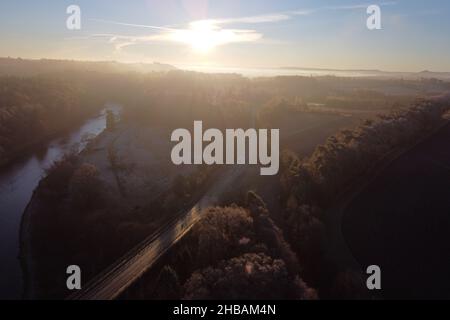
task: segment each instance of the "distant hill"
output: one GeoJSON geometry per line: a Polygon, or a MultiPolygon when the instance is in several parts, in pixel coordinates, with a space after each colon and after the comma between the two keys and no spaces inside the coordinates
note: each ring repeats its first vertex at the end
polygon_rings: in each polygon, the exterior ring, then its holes
{"type": "Polygon", "coordinates": [[[38,74],[60,72],[81,71],[79,70],[89,71],[121,73],[124,72],[139,72],[143,73],[152,72],[164,72],[178,69],[173,66],[167,64],[157,63],[135,63],[131,64],[112,61],[102,61],[98,62],[90,61],[60,60],[52,60],[48,59],[32,60],[17,58],[0,58],[0,75],[29,76],[38,74]]]}
{"type": "Polygon", "coordinates": [[[372,69],[333,69],[313,68],[291,67],[280,67],[279,70],[299,71],[323,74],[327,74],[327,73],[339,76],[343,74],[353,74],[357,76],[368,76],[380,78],[393,78],[416,79],[433,79],[450,80],[450,72],[436,72],[427,70],[419,72],[403,72],[387,71],[372,69]]]}
{"type": "Polygon", "coordinates": [[[450,79],[450,72],[437,72],[425,70],[419,73],[416,73],[417,75],[422,77],[425,78],[429,78],[446,79],[450,79]]]}

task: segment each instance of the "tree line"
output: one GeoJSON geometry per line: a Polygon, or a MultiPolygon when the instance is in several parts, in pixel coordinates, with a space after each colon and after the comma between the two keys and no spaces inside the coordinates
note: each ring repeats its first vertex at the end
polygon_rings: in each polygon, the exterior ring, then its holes
{"type": "Polygon", "coordinates": [[[285,233],[289,242],[301,261],[305,280],[316,289],[321,297],[348,298],[364,297],[365,291],[362,275],[336,266],[328,257],[330,243],[327,234],[326,217],[328,210],[351,185],[361,180],[389,153],[414,144],[444,122],[442,117],[450,108],[450,103],[443,101],[422,101],[417,102],[408,109],[394,112],[387,115],[380,115],[378,119],[366,120],[359,126],[354,129],[345,129],[328,138],[324,145],[318,146],[310,157],[301,160],[291,152],[285,152],[282,157],[280,178],[282,215],[285,233]]]}

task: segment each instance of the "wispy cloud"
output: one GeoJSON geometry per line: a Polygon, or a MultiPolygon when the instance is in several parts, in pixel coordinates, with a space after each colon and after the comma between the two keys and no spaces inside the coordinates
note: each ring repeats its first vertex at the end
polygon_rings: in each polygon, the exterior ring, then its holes
{"type": "Polygon", "coordinates": [[[290,19],[290,15],[282,13],[273,13],[275,14],[260,15],[244,17],[233,18],[221,19],[215,19],[209,20],[214,22],[217,24],[229,24],[236,23],[251,24],[266,23],[277,22],[290,19]]]}
{"type": "Polygon", "coordinates": [[[259,40],[264,36],[260,33],[251,29],[238,29],[224,28],[223,25],[238,23],[248,24],[274,22],[289,19],[289,17],[284,15],[267,15],[265,16],[259,16],[239,18],[221,19],[197,20],[189,23],[187,27],[181,28],[165,27],[127,23],[105,20],[96,19],[93,21],[108,23],[125,26],[153,29],[159,33],[146,36],[135,36],[111,34],[94,34],[93,37],[103,37],[107,38],[109,42],[115,45],[116,50],[120,50],[125,47],[136,44],[154,42],[164,42],[181,43],[189,45],[198,52],[206,52],[216,47],[227,44],[245,42],[254,42],[259,40]]]}
{"type": "Polygon", "coordinates": [[[109,20],[99,19],[90,19],[91,21],[105,23],[123,26],[133,27],[144,28],[167,31],[176,30],[171,28],[162,26],[156,26],[139,24],[127,23],[109,20]]]}
{"type": "MultiPolygon", "coordinates": [[[[259,41],[263,38],[263,34],[253,29],[231,28],[225,27],[234,24],[263,24],[280,22],[292,19],[297,16],[304,16],[314,14],[322,11],[339,10],[357,10],[367,8],[370,4],[363,4],[330,6],[299,10],[295,10],[278,13],[274,13],[251,16],[230,18],[210,19],[192,21],[185,27],[159,26],[130,23],[98,19],[91,19],[92,21],[111,24],[128,27],[151,29],[157,34],[142,36],[135,36],[111,34],[95,34],[91,37],[103,37],[107,39],[109,43],[113,43],[117,51],[125,47],[141,43],[158,42],[165,42],[180,43],[189,45],[198,52],[206,52],[216,47],[232,43],[253,42],[259,41]]],[[[380,6],[389,6],[396,5],[398,1],[387,1],[377,4],[380,6]]]]}
{"type": "Polygon", "coordinates": [[[375,3],[369,3],[350,5],[326,6],[321,9],[325,10],[350,10],[365,9],[371,5],[375,4],[381,7],[397,5],[398,1],[385,1],[387,2],[375,3]]]}
{"type": "Polygon", "coordinates": [[[208,51],[216,47],[232,43],[253,42],[259,41],[263,38],[263,34],[252,29],[232,28],[228,28],[227,25],[238,24],[257,24],[274,23],[291,19],[295,15],[305,15],[310,13],[306,11],[297,11],[299,12],[278,13],[232,18],[209,19],[192,21],[185,27],[171,27],[138,24],[100,19],[90,19],[92,21],[130,27],[151,29],[158,33],[153,35],[143,36],[134,36],[110,34],[94,34],[93,37],[103,37],[107,38],[109,42],[115,45],[116,50],[120,50],[125,47],[140,43],[163,42],[181,43],[189,45],[197,51],[202,52],[208,51]]]}
{"type": "Polygon", "coordinates": [[[220,28],[215,21],[206,20],[191,22],[187,28],[173,29],[175,28],[164,28],[163,31],[156,34],[143,36],[134,36],[114,34],[93,34],[92,37],[107,38],[108,42],[114,44],[116,50],[120,50],[128,46],[145,43],[158,42],[163,42],[180,43],[188,45],[198,52],[205,53],[219,46],[232,43],[253,42],[260,40],[263,36],[262,34],[250,29],[232,29],[220,28]]]}

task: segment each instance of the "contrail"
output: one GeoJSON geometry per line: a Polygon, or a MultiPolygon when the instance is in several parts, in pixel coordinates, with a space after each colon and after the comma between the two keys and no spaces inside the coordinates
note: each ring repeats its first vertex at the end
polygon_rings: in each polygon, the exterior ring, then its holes
{"type": "Polygon", "coordinates": [[[88,20],[99,22],[112,24],[125,26],[134,27],[146,28],[158,30],[171,31],[176,31],[177,29],[170,28],[166,27],[156,26],[147,25],[137,24],[126,23],[114,21],[98,19],[90,19],[88,20]]]}

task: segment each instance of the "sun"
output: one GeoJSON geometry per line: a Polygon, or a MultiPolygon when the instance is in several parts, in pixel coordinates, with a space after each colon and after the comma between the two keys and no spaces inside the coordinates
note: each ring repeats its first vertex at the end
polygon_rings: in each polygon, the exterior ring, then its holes
{"type": "Polygon", "coordinates": [[[199,20],[191,22],[187,29],[172,29],[162,37],[166,40],[185,44],[191,47],[194,52],[200,54],[204,55],[214,51],[217,47],[233,43],[248,42],[252,42],[260,40],[263,36],[261,34],[253,30],[237,29],[227,29],[222,27],[223,21],[211,19],[209,20],[199,20]]]}
{"type": "Polygon", "coordinates": [[[219,45],[219,36],[221,32],[215,24],[206,20],[204,21],[198,21],[190,24],[190,27],[188,31],[188,41],[194,51],[198,53],[206,54],[210,52],[219,45]]]}
{"type": "Polygon", "coordinates": [[[207,54],[214,50],[218,46],[227,42],[231,36],[227,30],[220,29],[214,22],[213,20],[204,20],[200,21],[196,21],[189,24],[189,29],[177,30],[172,34],[174,40],[180,42],[186,43],[192,48],[194,52],[201,54],[207,54]]]}

